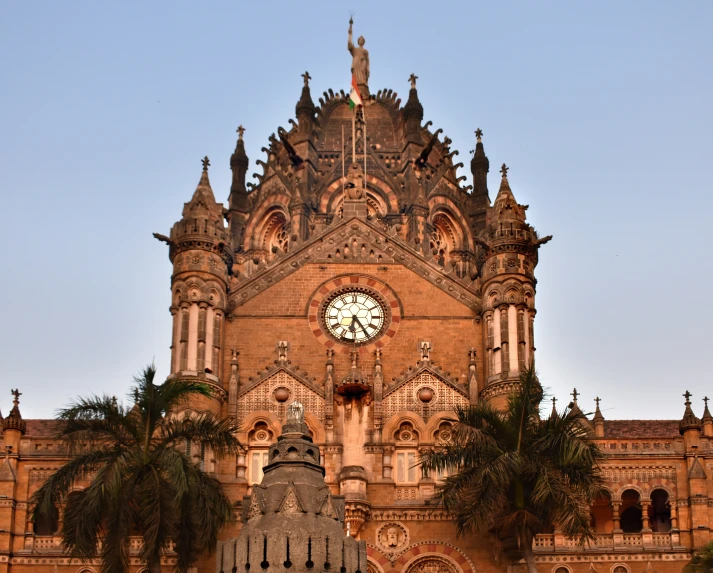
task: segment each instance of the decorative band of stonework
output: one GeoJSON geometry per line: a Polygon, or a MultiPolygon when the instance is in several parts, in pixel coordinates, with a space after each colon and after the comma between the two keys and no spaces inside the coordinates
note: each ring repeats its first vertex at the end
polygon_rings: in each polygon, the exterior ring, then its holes
{"type": "Polygon", "coordinates": [[[519,382],[513,381],[508,381],[498,382],[496,381],[487,386],[481,393],[480,398],[485,400],[504,394],[510,394],[516,391],[519,387],[519,382]]]}
{"type": "Polygon", "coordinates": [[[402,316],[400,303],[394,291],[383,282],[373,277],[366,275],[349,274],[333,278],[318,288],[308,303],[307,313],[310,329],[315,337],[325,346],[339,352],[347,354],[354,348],[354,344],[341,343],[328,334],[328,330],[320,313],[323,307],[323,302],[327,301],[337,294],[350,288],[371,294],[385,305],[386,314],[384,326],[380,335],[367,343],[358,346],[359,350],[368,352],[386,345],[395,335],[399,328],[402,316]]]}

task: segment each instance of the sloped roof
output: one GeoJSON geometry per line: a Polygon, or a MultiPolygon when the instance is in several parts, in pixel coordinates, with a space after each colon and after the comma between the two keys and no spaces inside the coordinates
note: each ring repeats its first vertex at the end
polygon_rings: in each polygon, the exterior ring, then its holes
{"type": "Polygon", "coordinates": [[[679,420],[604,420],[604,432],[605,438],[637,439],[654,438],[674,438],[679,436],[679,420]]]}

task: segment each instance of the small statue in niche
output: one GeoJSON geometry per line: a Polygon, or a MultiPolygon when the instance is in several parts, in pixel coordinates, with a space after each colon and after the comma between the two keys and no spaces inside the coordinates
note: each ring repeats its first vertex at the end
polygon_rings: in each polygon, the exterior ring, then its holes
{"type": "Polygon", "coordinates": [[[362,200],[365,198],[364,185],[364,178],[361,166],[357,163],[352,163],[347,174],[346,189],[345,187],[346,194],[346,198],[350,200],[362,200]]]}

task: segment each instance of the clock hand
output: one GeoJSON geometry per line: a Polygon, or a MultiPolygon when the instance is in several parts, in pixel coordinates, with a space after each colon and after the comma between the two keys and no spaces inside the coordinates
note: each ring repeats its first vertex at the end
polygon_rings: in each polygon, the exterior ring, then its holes
{"type": "Polygon", "coordinates": [[[357,322],[357,323],[364,333],[366,333],[366,331],[363,325],[360,321],[356,316],[353,316],[353,320],[357,322]]]}

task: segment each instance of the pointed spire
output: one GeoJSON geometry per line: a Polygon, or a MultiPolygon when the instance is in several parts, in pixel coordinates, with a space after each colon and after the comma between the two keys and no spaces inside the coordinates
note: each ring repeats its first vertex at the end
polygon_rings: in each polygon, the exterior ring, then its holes
{"type": "Polygon", "coordinates": [[[245,151],[243,136],[246,129],[240,124],[237,129],[238,137],[235,150],[231,156],[230,161],[230,167],[233,175],[231,187],[230,208],[235,210],[236,206],[234,204],[238,199],[237,194],[246,194],[246,187],[245,183],[246,173],[249,165],[249,161],[245,151]]]}
{"type": "Polygon", "coordinates": [[[296,106],[296,114],[299,120],[302,121],[301,114],[307,114],[310,119],[312,119],[316,110],[311,95],[309,84],[309,80],[312,79],[307,71],[302,75],[304,82],[300,99],[296,106]]]}
{"type": "Polygon", "coordinates": [[[26,432],[26,424],[21,415],[19,408],[19,396],[22,394],[16,389],[11,391],[11,395],[13,395],[13,407],[9,415],[3,420],[3,431],[12,430],[16,430],[23,434],[26,432]]]}
{"type": "Polygon", "coordinates": [[[554,396],[553,395],[551,399],[552,403],[552,408],[550,417],[556,417],[558,414],[556,408],[556,404],[557,398],[554,396]]]}
{"type": "Polygon", "coordinates": [[[210,163],[209,157],[205,156],[201,161],[203,166],[201,176],[199,182],[191,200],[184,205],[183,214],[183,219],[207,219],[212,223],[220,221],[222,225],[223,211],[223,207],[216,202],[209,179],[208,170],[210,163]]]}
{"type": "Polygon", "coordinates": [[[688,430],[701,430],[701,422],[692,411],[690,398],[693,396],[688,390],[682,395],[686,398],[685,403],[686,407],[681,421],[679,427],[681,435],[688,430]]]}
{"type": "Polygon", "coordinates": [[[595,398],[596,408],[595,413],[593,419],[594,422],[604,421],[604,418],[600,409],[600,403],[601,399],[598,397],[595,398]]]}
{"type": "Polygon", "coordinates": [[[712,416],[710,411],[708,405],[709,398],[707,396],[703,398],[703,399],[705,406],[703,415],[701,420],[705,423],[706,422],[713,422],[713,416],[712,416]]]}
{"type": "Polygon", "coordinates": [[[411,74],[409,81],[411,85],[409,93],[409,97],[402,111],[405,125],[405,132],[407,140],[412,142],[421,143],[420,130],[424,112],[423,107],[419,100],[416,85],[417,76],[411,74]]]}
{"type": "Polygon", "coordinates": [[[508,172],[510,168],[503,163],[500,171],[502,175],[501,182],[498,194],[493,205],[496,217],[500,222],[507,221],[515,221],[524,223],[526,218],[525,213],[526,206],[522,206],[518,204],[511,190],[508,178],[508,172]]]}
{"type": "Polygon", "coordinates": [[[473,178],[473,195],[478,197],[478,204],[489,205],[487,182],[487,175],[489,171],[489,161],[484,151],[484,147],[482,142],[483,132],[479,127],[475,132],[476,138],[476,146],[471,163],[471,171],[473,178]]]}

